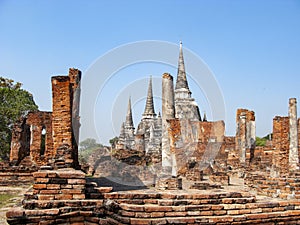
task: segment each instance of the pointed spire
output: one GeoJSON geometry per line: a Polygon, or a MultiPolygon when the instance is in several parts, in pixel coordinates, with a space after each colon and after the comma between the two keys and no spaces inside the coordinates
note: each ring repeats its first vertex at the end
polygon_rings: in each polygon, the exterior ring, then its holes
{"type": "Polygon", "coordinates": [[[180,40],[180,48],[178,64],[178,71],[177,76],[176,85],[175,89],[179,89],[184,88],[189,90],[188,84],[186,76],[184,61],[183,54],[182,46],[182,42],[180,40]]]}
{"type": "Polygon", "coordinates": [[[124,127],[127,128],[134,128],[134,126],[132,116],[131,101],[131,97],[129,97],[128,106],[126,118],[125,125],[124,127]]]}
{"type": "Polygon", "coordinates": [[[207,120],[206,111],[205,113],[204,111],[203,122],[207,122],[207,120]]]}
{"type": "Polygon", "coordinates": [[[145,110],[143,114],[143,118],[152,118],[156,116],[154,109],[153,97],[152,84],[152,77],[150,76],[149,84],[148,89],[147,98],[145,108],[145,110]]]}

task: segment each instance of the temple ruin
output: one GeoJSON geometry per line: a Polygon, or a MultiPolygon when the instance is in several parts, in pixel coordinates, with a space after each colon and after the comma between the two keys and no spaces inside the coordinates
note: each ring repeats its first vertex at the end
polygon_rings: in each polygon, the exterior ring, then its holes
{"type": "Polygon", "coordinates": [[[144,114],[136,130],[133,123],[130,97],[127,112],[116,147],[106,155],[100,156],[94,166],[99,176],[89,177],[81,170],[78,160],[79,114],[81,71],[70,68],[68,76],[52,76],[52,112],[31,112],[17,122],[14,127],[10,157],[10,162],[0,164],[0,184],[19,184],[23,182],[31,182],[34,186],[25,196],[21,207],[16,207],[7,212],[7,220],[9,224],[26,224],[30,225],[63,224],[193,224],[300,224],[300,179],[299,158],[300,136],[300,120],[297,116],[297,102],[295,98],[289,99],[288,116],[276,116],[273,120],[273,132],[265,146],[256,146],[256,124],[254,111],[246,109],[237,109],[236,118],[236,136],[225,136],[225,121],[209,121],[204,113],[202,120],[199,108],[192,97],[185,71],[182,44],[180,44],[178,70],[175,88],[173,76],[167,72],[162,75],[162,115],[155,113],[153,101],[152,82],[150,77],[144,114]],[[120,185],[110,185],[107,178],[117,178],[121,181],[139,181],[140,186],[120,185]]]}

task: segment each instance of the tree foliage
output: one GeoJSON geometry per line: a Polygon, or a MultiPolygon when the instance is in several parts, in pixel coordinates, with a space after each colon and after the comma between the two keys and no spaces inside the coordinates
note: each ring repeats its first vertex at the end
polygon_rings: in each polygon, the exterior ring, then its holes
{"type": "Polygon", "coordinates": [[[21,88],[22,84],[18,82],[14,83],[14,80],[0,77],[0,159],[7,159],[10,149],[11,135],[13,124],[22,116],[26,115],[30,111],[34,111],[38,109],[38,107],[34,102],[32,94],[25,90],[21,88]]]}
{"type": "Polygon", "coordinates": [[[271,139],[272,138],[272,134],[270,134],[266,135],[267,136],[260,138],[262,137],[256,137],[256,146],[266,146],[267,141],[271,139]]]}
{"type": "Polygon", "coordinates": [[[96,140],[92,138],[88,138],[84,140],[85,141],[80,142],[80,149],[81,151],[85,151],[90,149],[94,149],[97,148],[102,147],[102,145],[96,142],[96,140]]]}
{"type": "Polygon", "coordinates": [[[111,139],[110,138],[109,143],[110,143],[112,148],[115,148],[115,146],[119,139],[118,137],[115,137],[111,139]]]}
{"type": "Polygon", "coordinates": [[[79,156],[79,160],[80,164],[84,164],[88,163],[88,158],[97,150],[102,147],[103,147],[103,145],[98,143],[97,142],[95,139],[91,138],[88,138],[81,142],[80,143],[79,148],[80,146],[79,156]]]}

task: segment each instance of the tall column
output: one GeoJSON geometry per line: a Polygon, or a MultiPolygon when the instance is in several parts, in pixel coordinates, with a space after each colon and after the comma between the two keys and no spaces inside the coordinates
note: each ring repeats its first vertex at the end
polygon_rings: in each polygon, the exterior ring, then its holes
{"type": "Polygon", "coordinates": [[[247,114],[246,121],[246,130],[247,134],[246,139],[247,144],[246,155],[246,160],[249,164],[250,163],[254,156],[254,152],[256,145],[256,130],[255,113],[252,111],[247,111],[246,116],[247,114]]]}
{"type": "Polygon", "coordinates": [[[298,121],[297,120],[297,102],[296,98],[293,98],[289,99],[289,127],[290,125],[289,134],[290,139],[289,152],[289,163],[290,169],[294,170],[297,169],[298,163],[299,163],[298,148],[298,130],[297,125],[298,121]]]}
{"type": "Polygon", "coordinates": [[[236,151],[239,155],[239,157],[241,165],[243,165],[246,163],[250,163],[252,159],[254,156],[256,137],[255,113],[252,111],[245,109],[238,109],[237,111],[236,122],[237,126],[236,133],[236,151]]]}
{"type": "Polygon", "coordinates": [[[236,121],[237,125],[236,132],[236,150],[239,154],[240,163],[243,164],[245,163],[246,159],[246,146],[247,142],[246,137],[246,115],[246,110],[242,109],[238,109],[237,112],[236,121]]]}
{"type": "Polygon", "coordinates": [[[80,126],[80,118],[79,114],[80,108],[80,104],[81,86],[80,88],[81,80],[81,71],[77,69],[73,68],[70,68],[69,71],[70,84],[71,88],[71,93],[70,97],[71,105],[72,113],[71,111],[72,121],[72,157],[74,160],[74,165],[75,167],[79,167],[78,156],[79,134],[80,126]]]}
{"type": "Polygon", "coordinates": [[[71,94],[70,98],[72,111],[72,121],[73,141],[73,148],[78,148],[79,135],[80,123],[80,118],[79,114],[80,106],[80,100],[81,90],[80,86],[81,78],[81,71],[77,69],[73,68],[69,68],[69,74],[71,89],[71,94]]]}
{"type": "Polygon", "coordinates": [[[273,135],[272,140],[274,148],[273,157],[273,164],[276,170],[276,172],[280,172],[280,174],[284,174],[288,173],[289,169],[288,167],[289,161],[289,127],[289,117],[284,117],[276,116],[273,120],[273,135]]]}
{"type": "Polygon", "coordinates": [[[64,144],[68,145],[68,146],[72,147],[72,116],[71,112],[72,108],[71,105],[70,78],[67,76],[56,76],[52,78],[52,108],[53,111],[52,116],[52,122],[53,142],[54,152],[56,152],[59,147],[64,144]]]}
{"type": "MultiPolygon", "coordinates": [[[[170,150],[170,143],[168,131],[170,126],[167,120],[176,118],[175,117],[174,95],[173,80],[173,78],[169,73],[164,73],[162,77],[162,167],[163,175],[166,175],[171,176],[172,174],[172,168],[173,164],[172,162],[174,159],[170,150]]],[[[174,176],[174,171],[173,174],[174,176]]]]}

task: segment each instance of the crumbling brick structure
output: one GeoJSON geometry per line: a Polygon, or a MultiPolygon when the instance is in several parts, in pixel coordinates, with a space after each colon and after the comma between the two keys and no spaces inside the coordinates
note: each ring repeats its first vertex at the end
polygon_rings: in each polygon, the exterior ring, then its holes
{"type": "Polygon", "coordinates": [[[250,111],[246,109],[239,109],[237,110],[236,121],[237,125],[236,136],[236,151],[239,155],[240,163],[243,165],[247,164],[251,161],[254,156],[255,142],[256,137],[255,126],[255,115],[253,111],[250,111]]]}
{"type": "Polygon", "coordinates": [[[169,130],[170,146],[171,150],[175,155],[177,170],[177,174],[186,177],[187,174],[195,179],[197,178],[201,179],[201,171],[205,169],[209,166],[214,163],[215,158],[222,152],[222,146],[224,141],[225,125],[223,121],[211,122],[194,121],[177,119],[169,120],[170,126],[169,130]],[[192,177],[191,175],[191,171],[195,171],[192,177]]]}
{"type": "Polygon", "coordinates": [[[38,111],[36,112],[29,112],[28,115],[19,122],[14,125],[12,140],[10,156],[10,160],[14,165],[19,165],[25,157],[30,156],[35,165],[42,165],[47,163],[49,159],[53,157],[53,150],[52,127],[52,116],[50,112],[42,112],[38,111]]]}
{"type": "MultiPolygon", "coordinates": [[[[298,151],[300,148],[300,118],[298,118],[298,151]]],[[[300,160],[300,154],[299,156],[299,162],[300,160]]]]}
{"type": "Polygon", "coordinates": [[[81,73],[78,69],[70,68],[68,76],[58,76],[52,77],[53,112],[43,112],[39,111],[35,112],[31,112],[15,124],[13,131],[10,156],[10,162],[14,165],[19,165],[26,160],[28,163],[28,156],[34,166],[35,165],[40,166],[49,164],[47,163],[56,156],[57,150],[62,144],[73,150],[69,153],[73,155],[69,159],[73,162],[67,162],[73,167],[78,167],[78,147],[77,143],[79,134],[79,110],[80,88],[81,73]]]}
{"type": "Polygon", "coordinates": [[[289,119],[288,117],[284,117],[276,116],[273,120],[273,147],[274,145],[273,163],[274,167],[283,173],[288,173],[289,169],[288,164],[289,166],[289,119]]]}

